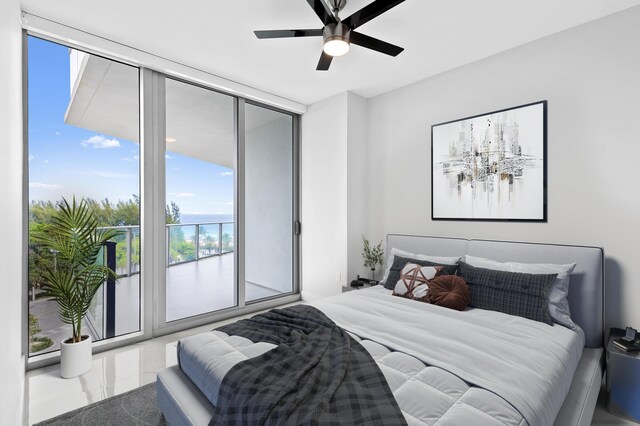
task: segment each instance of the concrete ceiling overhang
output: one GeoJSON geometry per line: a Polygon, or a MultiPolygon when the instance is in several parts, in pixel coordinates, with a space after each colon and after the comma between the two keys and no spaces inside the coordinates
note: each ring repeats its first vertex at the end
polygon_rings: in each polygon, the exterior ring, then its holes
{"type": "MultiPolygon", "coordinates": [[[[86,54],[70,49],[71,91],[70,100],[65,116],[65,123],[106,135],[139,143],[139,105],[138,72],[136,68],[93,55],[86,54]]],[[[234,168],[235,145],[233,97],[175,80],[166,79],[166,129],[167,151],[228,167],[234,168]]],[[[246,122],[247,130],[261,126],[279,118],[281,114],[262,108],[253,108],[246,122]]]]}

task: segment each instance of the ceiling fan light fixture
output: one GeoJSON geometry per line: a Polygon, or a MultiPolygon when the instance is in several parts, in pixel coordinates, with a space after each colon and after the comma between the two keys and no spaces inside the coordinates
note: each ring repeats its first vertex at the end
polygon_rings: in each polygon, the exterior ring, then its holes
{"type": "Polygon", "coordinates": [[[333,57],[342,56],[349,52],[350,46],[349,35],[350,37],[350,28],[340,22],[336,23],[332,23],[325,26],[323,30],[323,34],[324,42],[323,49],[326,54],[333,57]]]}
{"type": "Polygon", "coordinates": [[[333,57],[342,56],[349,52],[350,46],[349,42],[340,36],[335,36],[325,39],[323,49],[326,54],[333,57]]]}

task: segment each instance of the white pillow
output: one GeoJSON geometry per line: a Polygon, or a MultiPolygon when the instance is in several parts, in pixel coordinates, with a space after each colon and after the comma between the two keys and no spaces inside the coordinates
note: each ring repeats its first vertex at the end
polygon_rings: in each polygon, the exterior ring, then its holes
{"type": "Polygon", "coordinates": [[[438,271],[435,267],[422,266],[411,263],[407,263],[401,273],[401,278],[397,282],[394,289],[394,294],[405,296],[409,293],[408,297],[415,299],[420,299],[426,297],[429,289],[428,281],[432,279],[437,275],[438,271]]]}
{"type": "Polygon", "coordinates": [[[457,263],[460,259],[460,257],[445,257],[429,256],[420,254],[416,254],[401,250],[396,248],[392,248],[389,256],[387,260],[386,266],[383,277],[380,283],[384,285],[385,284],[396,255],[407,258],[427,261],[444,265],[453,265],[457,263]]]}
{"type": "Polygon", "coordinates": [[[551,287],[549,295],[549,310],[552,320],[571,329],[575,330],[577,327],[571,319],[569,306],[567,298],[569,289],[570,275],[576,266],[576,263],[568,264],[537,264],[510,262],[502,263],[489,259],[467,255],[465,255],[465,262],[472,266],[488,269],[521,273],[540,274],[558,274],[551,287]]]}

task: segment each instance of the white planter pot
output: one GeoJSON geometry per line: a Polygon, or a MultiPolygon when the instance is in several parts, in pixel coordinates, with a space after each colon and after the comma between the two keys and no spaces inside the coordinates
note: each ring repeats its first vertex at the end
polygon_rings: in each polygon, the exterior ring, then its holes
{"type": "Polygon", "coordinates": [[[92,364],[92,353],[91,336],[83,336],[85,339],[78,343],[69,343],[61,342],[60,367],[60,373],[63,378],[70,378],[78,376],[91,370],[92,364]]]}

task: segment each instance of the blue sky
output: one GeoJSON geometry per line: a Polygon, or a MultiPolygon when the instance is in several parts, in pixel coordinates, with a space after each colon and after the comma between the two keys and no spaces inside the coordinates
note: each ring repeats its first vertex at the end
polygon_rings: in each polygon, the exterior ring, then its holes
{"type": "MultiPolygon", "coordinates": [[[[112,201],[129,199],[134,194],[139,194],[139,147],[136,143],[65,124],[64,117],[70,97],[69,53],[66,47],[29,36],[29,199],[58,201],[62,196],[88,197],[100,200],[108,197],[112,201]]],[[[167,203],[174,201],[179,205],[182,213],[191,214],[233,214],[233,170],[220,166],[167,151],[166,162],[167,203]]]]}

